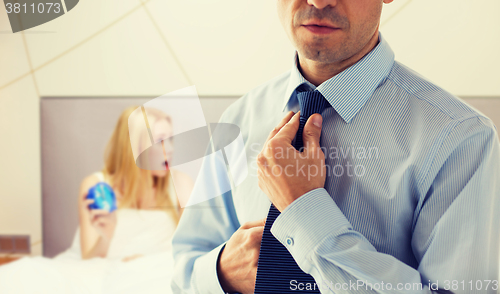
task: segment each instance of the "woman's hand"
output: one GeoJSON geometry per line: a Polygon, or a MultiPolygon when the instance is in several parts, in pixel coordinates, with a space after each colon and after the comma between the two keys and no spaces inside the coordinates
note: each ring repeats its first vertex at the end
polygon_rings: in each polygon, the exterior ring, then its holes
{"type": "Polygon", "coordinates": [[[98,210],[90,209],[89,205],[95,202],[91,199],[86,199],[89,189],[99,183],[100,179],[94,174],[85,177],[80,186],[78,202],[79,212],[80,236],[81,255],[83,259],[88,259],[96,257],[106,257],[116,227],[117,219],[116,212],[109,213],[107,210],[98,210]]]}
{"type": "Polygon", "coordinates": [[[91,199],[86,199],[84,202],[84,206],[86,208],[91,226],[94,228],[101,238],[108,242],[110,242],[113,236],[116,226],[116,211],[111,212],[111,213],[106,210],[90,209],[89,206],[95,201],[91,199]]]}

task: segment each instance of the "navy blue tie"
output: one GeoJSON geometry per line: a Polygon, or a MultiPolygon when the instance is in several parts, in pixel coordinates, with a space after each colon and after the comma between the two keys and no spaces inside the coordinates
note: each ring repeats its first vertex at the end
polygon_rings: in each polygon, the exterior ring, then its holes
{"type": "MultiPolygon", "coordinates": [[[[282,294],[291,293],[296,293],[291,286],[291,281],[295,280],[296,284],[301,283],[314,285],[315,281],[313,277],[301,270],[285,246],[274,237],[270,231],[272,225],[281,212],[277,209],[272,203],[267,217],[261,243],[258,265],[255,289],[254,293],[259,294],[278,293],[282,294]]],[[[300,107],[300,125],[295,138],[294,147],[299,151],[303,146],[303,140],[302,136],[304,126],[310,116],[315,113],[320,113],[330,105],[320,92],[316,91],[310,91],[300,92],[299,88],[295,91],[300,107]]],[[[302,290],[301,293],[320,293],[317,287],[315,290],[302,290]]]]}

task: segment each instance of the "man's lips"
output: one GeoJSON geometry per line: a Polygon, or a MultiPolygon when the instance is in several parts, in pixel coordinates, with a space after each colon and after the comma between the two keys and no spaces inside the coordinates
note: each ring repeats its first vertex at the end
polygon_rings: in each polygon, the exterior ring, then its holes
{"type": "Polygon", "coordinates": [[[317,34],[328,34],[332,32],[341,29],[332,25],[324,23],[314,22],[310,22],[312,23],[308,23],[301,25],[305,28],[311,32],[317,34]]]}

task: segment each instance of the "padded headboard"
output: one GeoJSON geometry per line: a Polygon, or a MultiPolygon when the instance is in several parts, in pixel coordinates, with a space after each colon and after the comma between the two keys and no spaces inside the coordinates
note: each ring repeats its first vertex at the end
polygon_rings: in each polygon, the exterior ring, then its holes
{"type": "MultiPolygon", "coordinates": [[[[41,147],[42,169],[43,256],[52,257],[69,247],[78,225],[77,197],[80,183],[83,178],[93,172],[100,170],[103,164],[104,149],[120,114],[126,107],[134,105],[141,105],[155,97],[43,97],[41,101],[41,147]]],[[[207,123],[217,122],[223,111],[238,97],[201,97],[201,103],[207,123]]],[[[500,97],[479,98],[465,97],[466,101],[492,119],[496,125],[500,126],[500,97]]],[[[175,117],[173,119],[175,128],[175,117]]]]}

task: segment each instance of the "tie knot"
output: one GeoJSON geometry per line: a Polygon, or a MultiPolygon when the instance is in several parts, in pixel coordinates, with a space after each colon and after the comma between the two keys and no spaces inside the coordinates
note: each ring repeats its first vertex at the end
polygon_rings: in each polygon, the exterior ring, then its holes
{"type": "Polygon", "coordinates": [[[317,89],[313,91],[297,92],[297,97],[301,113],[301,117],[309,118],[312,114],[317,113],[321,114],[325,108],[329,107],[330,105],[329,103],[324,97],[317,89]]]}
{"type": "Polygon", "coordinates": [[[301,113],[300,116],[300,122],[299,126],[293,146],[299,151],[303,146],[303,130],[307,121],[309,117],[315,113],[321,114],[325,108],[329,107],[331,105],[329,103],[320,92],[316,90],[312,91],[306,91],[302,92],[297,88],[296,94],[299,104],[301,113]]]}

